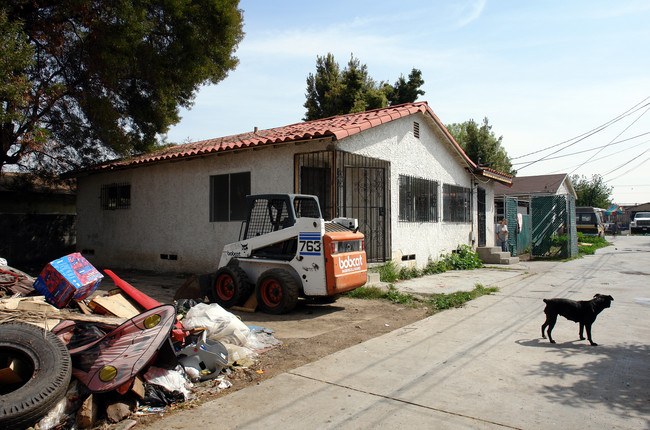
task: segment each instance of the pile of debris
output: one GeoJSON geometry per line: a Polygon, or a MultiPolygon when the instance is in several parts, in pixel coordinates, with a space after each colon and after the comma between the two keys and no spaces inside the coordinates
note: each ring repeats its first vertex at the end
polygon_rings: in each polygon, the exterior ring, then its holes
{"type": "Polygon", "coordinates": [[[77,252],[49,263],[36,279],[7,265],[6,261],[0,259],[0,426],[10,428],[91,428],[103,419],[116,423],[138,413],[159,412],[162,408],[191,399],[193,383],[212,381],[219,390],[232,386],[226,375],[232,368],[251,365],[257,353],[280,344],[270,330],[247,326],[237,317],[216,304],[197,303],[193,300],[179,300],[173,305],[160,303],[138,290],[109,270],[103,270],[118,287],[104,296],[95,293],[104,276],[77,252]]]}

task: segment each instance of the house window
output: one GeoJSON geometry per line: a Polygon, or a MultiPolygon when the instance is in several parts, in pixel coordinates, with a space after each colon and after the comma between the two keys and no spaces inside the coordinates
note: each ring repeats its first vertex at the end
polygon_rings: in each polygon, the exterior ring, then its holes
{"type": "Polygon", "coordinates": [[[438,182],[430,180],[402,175],[399,175],[399,220],[409,222],[438,222],[438,182]]]}
{"type": "Polygon", "coordinates": [[[419,123],[417,122],[413,122],[413,131],[414,137],[419,139],[420,135],[420,130],[419,123]]]}
{"type": "Polygon", "coordinates": [[[245,220],[247,215],[246,196],[250,194],[251,190],[251,179],[250,172],[236,173],[210,176],[210,222],[227,221],[238,221],[245,220]]]}
{"type": "Polygon", "coordinates": [[[445,184],[443,186],[443,221],[464,223],[471,222],[471,189],[453,185],[445,184]]]}
{"type": "Polygon", "coordinates": [[[131,201],[131,185],[128,183],[115,183],[111,184],[102,185],[100,201],[102,209],[106,210],[129,209],[131,201]]]}

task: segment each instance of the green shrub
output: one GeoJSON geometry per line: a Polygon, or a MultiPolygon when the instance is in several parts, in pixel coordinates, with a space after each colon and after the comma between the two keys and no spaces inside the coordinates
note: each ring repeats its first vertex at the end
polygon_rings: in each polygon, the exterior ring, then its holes
{"type": "Polygon", "coordinates": [[[423,269],[404,267],[399,267],[391,260],[378,268],[381,281],[389,283],[399,280],[411,279],[427,275],[441,273],[450,270],[466,270],[484,267],[483,263],[476,252],[469,245],[460,245],[457,249],[451,253],[447,254],[441,254],[438,261],[429,260],[428,264],[423,269]]]}
{"type": "Polygon", "coordinates": [[[390,261],[379,267],[380,280],[383,282],[389,282],[387,283],[398,281],[399,277],[400,270],[393,261],[390,261]]]}
{"type": "Polygon", "coordinates": [[[469,245],[460,245],[455,251],[449,254],[441,255],[441,258],[445,263],[447,270],[466,270],[483,267],[483,263],[478,256],[478,254],[469,245]]]}

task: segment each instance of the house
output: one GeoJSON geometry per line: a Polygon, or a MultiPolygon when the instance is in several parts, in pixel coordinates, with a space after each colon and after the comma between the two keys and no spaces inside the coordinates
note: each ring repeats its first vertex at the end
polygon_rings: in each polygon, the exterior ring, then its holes
{"type": "Polygon", "coordinates": [[[75,181],[71,180],[54,183],[47,183],[40,179],[24,173],[2,172],[0,176],[0,238],[0,257],[6,259],[10,265],[27,269],[39,266],[74,250],[75,246],[75,225],[76,219],[75,196],[75,181]]]}
{"type": "Polygon", "coordinates": [[[523,176],[513,178],[512,183],[508,186],[498,183],[495,184],[495,195],[496,215],[495,222],[504,217],[504,202],[506,198],[517,199],[518,203],[517,213],[528,214],[528,206],[532,196],[557,195],[571,195],[575,199],[577,196],[569,176],[564,173],[547,175],[523,176]]]}
{"type": "Polygon", "coordinates": [[[526,253],[539,256],[546,255],[551,247],[551,237],[559,235],[564,235],[568,233],[570,249],[566,249],[565,256],[570,256],[577,252],[577,238],[575,230],[575,223],[570,221],[575,219],[575,202],[577,195],[568,174],[562,173],[558,174],[514,177],[510,186],[505,186],[500,183],[496,183],[494,188],[495,200],[495,223],[506,217],[511,233],[508,240],[513,255],[520,255],[526,253]]]}
{"type": "Polygon", "coordinates": [[[474,246],[493,245],[493,220],[494,182],[509,184],[512,178],[495,170],[479,167],[468,158],[425,101],[318,120],[170,147],[135,157],[113,161],[76,173],[78,181],[78,247],[97,267],[130,267],[181,272],[214,271],[224,244],[237,241],[246,212],[245,199],[246,194],[279,193],[300,193],[318,195],[325,219],[340,216],[358,218],[360,230],[364,233],[368,262],[409,260],[420,266],[463,244],[474,246]]]}

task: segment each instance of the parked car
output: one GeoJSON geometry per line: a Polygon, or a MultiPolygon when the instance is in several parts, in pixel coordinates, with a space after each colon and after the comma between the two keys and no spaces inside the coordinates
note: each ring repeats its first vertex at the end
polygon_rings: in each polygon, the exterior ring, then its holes
{"type": "Polygon", "coordinates": [[[599,208],[589,207],[576,207],[576,230],[586,235],[604,237],[605,232],[605,228],[602,214],[603,210],[599,208]]]}
{"type": "Polygon", "coordinates": [[[630,223],[630,229],[632,234],[639,233],[650,233],[650,212],[638,212],[634,215],[634,219],[630,223]]]}

